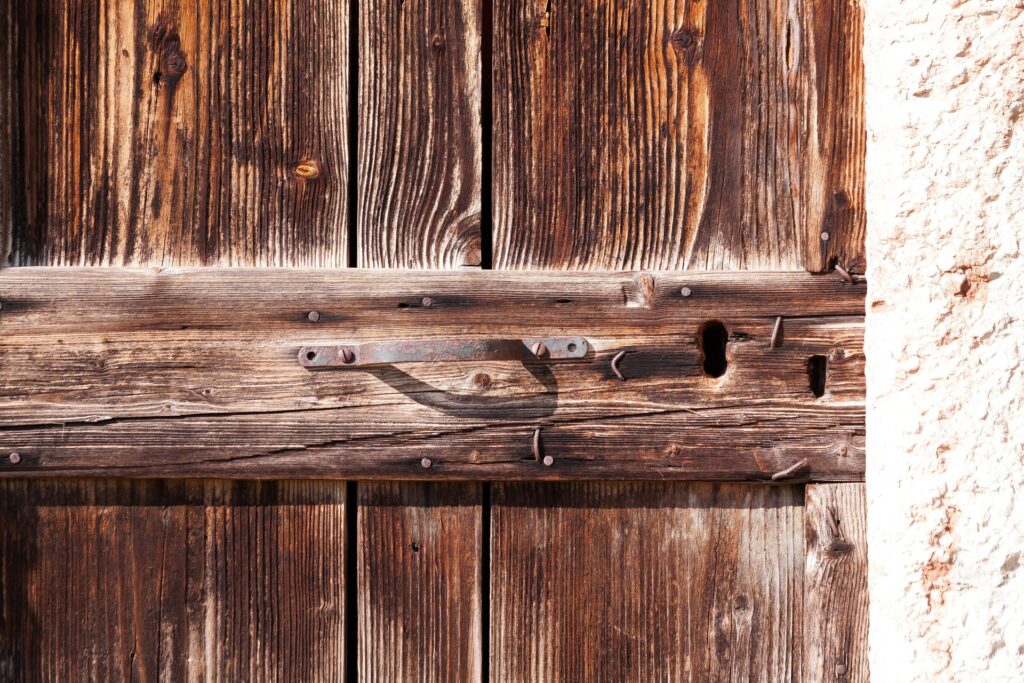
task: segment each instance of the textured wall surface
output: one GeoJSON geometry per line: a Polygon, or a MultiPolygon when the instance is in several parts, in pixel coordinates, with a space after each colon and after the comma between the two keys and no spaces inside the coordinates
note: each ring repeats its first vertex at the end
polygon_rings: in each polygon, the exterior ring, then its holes
{"type": "Polygon", "coordinates": [[[867,333],[868,381],[868,477],[872,679],[876,681],[1022,681],[1024,672],[1024,274],[1024,2],[971,0],[865,0],[868,143],[867,175],[869,286],[867,333]]]}

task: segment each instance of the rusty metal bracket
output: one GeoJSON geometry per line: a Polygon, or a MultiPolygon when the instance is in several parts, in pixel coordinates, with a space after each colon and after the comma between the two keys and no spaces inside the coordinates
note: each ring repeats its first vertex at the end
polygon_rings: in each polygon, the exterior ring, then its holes
{"type": "Polygon", "coordinates": [[[537,361],[579,359],[585,357],[589,349],[588,341],[581,337],[536,338],[476,340],[456,339],[373,342],[302,347],[297,354],[300,365],[309,369],[339,369],[413,362],[503,361],[537,361]]]}

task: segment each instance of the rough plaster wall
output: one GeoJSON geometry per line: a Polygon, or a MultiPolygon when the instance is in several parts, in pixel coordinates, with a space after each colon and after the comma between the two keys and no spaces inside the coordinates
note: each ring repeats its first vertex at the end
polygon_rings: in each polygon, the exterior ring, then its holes
{"type": "Polygon", "coordinates": [[[865,54],[869,135],[867,175],[869,286],[867,329],[870,658],[873,681],[1024,681],[1024,267],[1024,2],[971,0],[864,0],[866,27],[865,54]]]}

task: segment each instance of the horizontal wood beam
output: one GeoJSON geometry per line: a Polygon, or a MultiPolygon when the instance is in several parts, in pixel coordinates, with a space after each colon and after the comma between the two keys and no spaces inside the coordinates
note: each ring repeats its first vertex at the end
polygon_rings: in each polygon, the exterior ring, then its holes
{"type": "Polygon", "coordinates": [[[13,268],[0,271],[0,477],[83,476],[187,477],[550,480],[577,479],[665,479],[765,481],[849,481],[862,480],[864,468],[863,284],[803,273],[598,273],[473,271],[173,270],[13,268]],[[474,340],[577,336],[587,340],[586,356],[564,360],[471,360],[311,370],[301,366],[296,355],[301,347],[384,341],[474,340]],[[717,367],[716,323],[726,330],[725,368],[717,367]]]}

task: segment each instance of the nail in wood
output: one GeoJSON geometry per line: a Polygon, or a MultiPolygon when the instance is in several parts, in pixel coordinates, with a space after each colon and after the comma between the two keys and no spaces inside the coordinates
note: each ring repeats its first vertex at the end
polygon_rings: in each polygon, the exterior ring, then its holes
{"type": "Polygon", "coordinates": [[[622,350],[612,359],[611,364],[611,369],[618,379],[625,381],[625,378],[618,366],[618,364],[628,351],[622,350]]]}
{"type": "Polygon", "coordinates": [[[770,348],[773,349],[777,348],[778,344],[778,340],[781,329],[783,317],[777,317],[775,322],[770,340],[770,348]]]}
{"type": "Polygon", "coordinates": [[[787,468],[771,475],[771,480],[774,481],[785,479],[790,477],[800,470],[804,468],[808,465],[808,459],[804,459],[787,468]]]}

